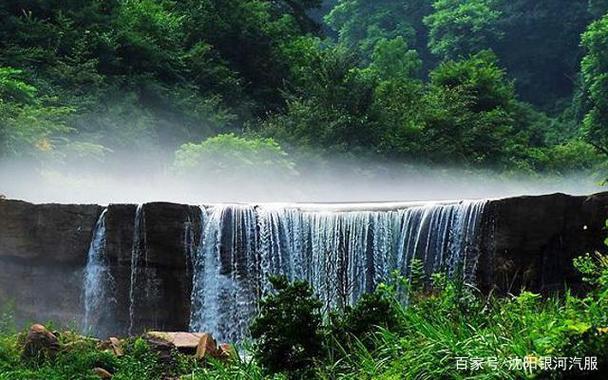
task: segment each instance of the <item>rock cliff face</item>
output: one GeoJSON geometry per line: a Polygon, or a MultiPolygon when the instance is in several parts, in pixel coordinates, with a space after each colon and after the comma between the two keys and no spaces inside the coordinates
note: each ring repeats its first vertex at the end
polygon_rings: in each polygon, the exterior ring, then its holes
{"type": "Polygon", "coordinates": [[[608,233],[605,228],[605,222],[608,217],[608,193],[600,193],[588,197],[557,194],[542,196],[520,197],[491,201],[485,213],[486,220],[483,232],[483,245],[478,272],[479,285],[484,291],[494,287],[501,292],[517,292],[523,287],[535,291],[551,291],[562,290],[567,285],[576,290],[581,286],[580,279],[572,264],[572,260],[578,256],[596,251],[605,251],[603,241],[608,233]]]}
{"type": "MultiPolygon", "coordinates": [[[[105,253],[114,282],[115,297],[107,300],[105,311],[95,323],[97,333],[101,335],[126,334],[130,325],[135,327],[134,332],[140,332],[148,328],[154,328],[166,331],[183,330],[188,326],[190,311],[191,269],[189,257],[185,254],[188,250],[187,244],[197,245],[200,233],[200,208],[191,206],[167,203],[150,203],[144,205],[142,209],[143,226],[141,239],[145,242],[145,264],[140,266],[135,289],[131,289],[133,244],[136,232],[134,229],[137,205],[109,205],[106,217],[106,244],[105,253]],[[133,296],[137,297],[135,304],[131,306],[133,296]],[[156,306],[163,305],[162,309],[156,306]]],[[[82,294],[82,283],[73,290],[72,298],[82,294]]],[[[74,250],[75,255],[80,254],[74,250]]]]}
{"type": "MultiPolygon", "coordinates": [[[[490,201],[483,215],[482,248],[477,274],[478,284],[485,292],[494,286],[502,293],[519,291],[522,287],[536,291],[553,291],[563,289],[565,284],[578,289],[580,282],[571,264],[573,258],[584,253],[603,249],[605,220],[608,216],[608,192],[585,197],[576,197],[560,194],[532,197],[519,197],[490,201]]],[[[83,319],[83,276],[89,247],[96,222],[104,208],[97,205],[66,205],[52,204],[36,205],[20,201],[0,200],[0,307],[11,302],[18,323],[51,320],[63,325],[78,326],[83,319]]],[[[110,205],[106,214],[106,256],[110,272],[115,282],[115,296],[106,300],[105,314],[97,317],[95,323],[99,335],[126,334],[129,326],[134,326],[134,333],[145,329],[184,330],[188,327],[192,278],[191,262],[188,255],[200,239],[200,208],[192,206],[166,203],[151,203],[143,206],[142,215],[144,226],[141,237],[146,242],[145,264],[140,267],[140,275],[135,292],[145,291],[133,307],[130,302],[133,242],[137,233],[134,229],[137,205],[110,205]]]]}
{"type": "Polygon", "coordinates": [[[59,205],[53,204],[35,205],[19,201],[0,200],[0,305],[12,303],[18,321],[22,322],[51,320],[66,324],[82,313],[83,308],[80,292],[82,285],[82,271],[85,265],[92,232],[102,208],[96,205],[59,205]]]}

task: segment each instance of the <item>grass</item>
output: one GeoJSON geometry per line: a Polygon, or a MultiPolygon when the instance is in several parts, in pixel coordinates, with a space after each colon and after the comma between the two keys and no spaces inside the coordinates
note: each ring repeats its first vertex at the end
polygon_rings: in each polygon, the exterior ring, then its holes
{"type": "MultiPolygon", "coordinates": [[[[608,317],[607,284],[596,281],[597,287],[585,297],[579,298],[566,291],[565,295],[546,298],[525,291],[516,297],[500,298],[487,298],[472,288],[445,281],[430,291],[420,292],[407,308],[395,303],[400,326],[392,329],[380,329],[374,336],[374,343],[370,346],[359,343],[349,346],[343,353],[343,362],[329,366],[320,372],[320,377],[326,379],[485,379],[584,378],[604,378],[608,353],[608,331],[606,322],[608,317]],[[598,371],[559,371],[537,368],[517,369],[517,359],[533,364],[545,357],[588,357],[598,357],[598,371]],[[484,367],[479,369],[457,370],[458,358],[483,359],[484,367]]],[[[605,259],[595,261],[596,278],[607,275],[608,269],[605,259]]]]}
{"type": "MultiPolygon", "coordinates": [[[[448,281],[443,276],[436,276],[431,287],[410,294],[407,308],[398,301],[396,286],[384,284],[375,291],[390,296],[396,320],[389,328],[370,328],[371,333],[346,339],[341,335],[333,334],[331,326],[323,326],[325,354],[317,358],[313,375],[320,379],[378,379],[382,380],[405,379],[506,379],[601,378],[607,369],[608,347],[608,259],[602,256],[586,256],[575,263],[590,285],[590,291],[584,298],[568,292],[547,298],[525,291],[517,296],[499,298],[486,296],[469,286],[448,281]],[[509,368],[508,363],[514,358],[533,361],[543,357],[598,357],[598,371],[549,371],[538,368],[529,370],[509,368]],[[484,358],[484,368],[457,370],[457,363],[464,358],[484,358]]],[[[110,370],[116,380],[162,379],[162,374],[167,371],[142,339],[130,339],[125,346],[125,356],[118,358],[99,349],[94,341],[69,332],[60,334],[63,348],[55,360],[35,364],[21,361],[20,350],[25,332],[17,332],[5,315],[0,322],[0,380],[29,379],[36,380],[97,379],[91,369],[98,366],[110,370]]],[[[203,362],[175,353],[175,364],[168,372],[182,380],[222,379],[286,379],[290,374],[269,375],[253,358],[240,358],[229,363],[203,362]]],[[[370,317],[359,311],[355,318],[370,317]]]]}

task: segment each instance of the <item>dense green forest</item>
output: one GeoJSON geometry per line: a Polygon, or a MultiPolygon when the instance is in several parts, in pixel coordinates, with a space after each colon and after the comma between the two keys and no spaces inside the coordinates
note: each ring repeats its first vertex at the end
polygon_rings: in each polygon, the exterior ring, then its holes
{"type": "Polygon", "coordinates": [[[574,172],[602,173],[608,151],[608,12],[608,0],[376,0],[270,0],[68,0],[7,0],[0,2],[0,155],[3,161],[30,160],[42,167],[69,167],[70,163],[109,165],[136,151],[145,160],[149,152],[161,157],[159,165],[179,172],[209,164],[208,154],[218,150],[231,165],[241,161],[277,164],[289,172],[298,156],[360,156],[409,163],[458,165],[467,168],[490,168],[504,173],[563,174],[574,172]]]}

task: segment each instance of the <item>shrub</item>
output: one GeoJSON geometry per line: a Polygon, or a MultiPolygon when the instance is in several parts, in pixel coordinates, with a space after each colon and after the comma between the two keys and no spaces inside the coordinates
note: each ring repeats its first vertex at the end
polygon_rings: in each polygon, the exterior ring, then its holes
{"type": "Polygon", "coordinates": [[[251,335],[256,341],[254,354],[259,363],[270,373],[284,372],[291,378],[308,378],[316,360],[322,358],[323,348],[323,335],[321,329],[322,319],[320,310],[322,305],[308,284],[302,281],[296,281],[290,284],[286,277],[275,277],[270,280],[275,292],[264,297],[261,302],[260,313],[251,326],[251,335]]]}
{"type": "Polygon", "coordinates": [[[395,331],[399,324],[396,301],[390,288],[385,285],[381,285],[373,292],[363,295],[355,305],[351,307],[347,307],[342,313],[332,313],[330,319],[331,323],[330,328],[331,334],[341,345],[345,345],[352,341],[353,336],[357,338],[367,347],[373,347],[373,342],[372,335],[378,331],[378,328],[383,328],[395,331]]]}

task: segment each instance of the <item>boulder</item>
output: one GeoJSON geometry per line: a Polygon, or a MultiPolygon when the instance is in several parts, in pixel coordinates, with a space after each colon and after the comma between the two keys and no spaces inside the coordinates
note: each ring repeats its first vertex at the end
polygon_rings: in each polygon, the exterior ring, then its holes
{"type": "Polygon", "coordinates": [[[147,335],[172,343],[179,352],[184,354],[193,355],[195,354],[200,341],[202,337],[207,334],[201,333],[179,332],[168,332],[152,331],[147,333],[147,335]]]}
{"type": "Polygon", "coordinates": [[[120,357],[124,355],[124,351],[123,350],[122,345],[119,339],[115,337],[110,337],[109,340],[111,348],[114,354],[118,357],[120,357]]]}
{"type": "Polygon", "coordinates": [[[156,353],[158,357],[160,363],[166,368],[172,368],[174,364],[174,360],[173,353],[176,349],[175,345],[171,342],[162,337],[154,334],[147,333],[142,337],[147,343],[152,351],[156,353]]]}
{"type": "Polygon", "coordinates": [[[218,344],[211,334],[207,333],[173,332],[150,331],[145,334],[145,338],[154,350],[158,352],[163,352],[172,349],[176,350],[183,354],[189,355],[193,355],[199,360],[204,360],[208,358],[212,358],[218,360],[225,360],[236,357],[236,352],[233,346],[229,344],[218,344]]]}
{"type": "Polygon", "coordinates": [[[201,337],[198,344],[196,351],[196,358],[199,360],[204,360],[210,358],[222,360],[225,359],[222,349],[218,346],[215,340],[211,334],[205,333],[201,337]]]}
{"type": "Polygon", "coordinates": [[[26,360],[43,361],[47,359],[51,359],[55,357],[60,347],[57,337],[42,325],[38,324],[35,324],[31,326],[25,339],[22,353],[22,357],[26,360]]]}
{"type": "Polygon", "coordinates": [[[122,346],[122,342],[117,338],[115,337],[111,337],[107,340],[100,342],[99,347],[100,349],[111,352],[116,356],[118,357],[122,357],[124,355],[124,351],[122,346]]]}
{"type": "Polygon", "coordinates": [[[106,379],[111,379],[113,376],[110,372],[102,368],[98,367],[97,367],[92,370],[100,379],[108,380],[106,379]]]}
{"type": "Polygon", "coordinates": [[[238,354],[235,348],[232,344],[227,343],[224,343],[220,344],[219,348],[221,351],[221,355],[223,359],[228,360],[233,360],[238,358],[238,354]]]}

